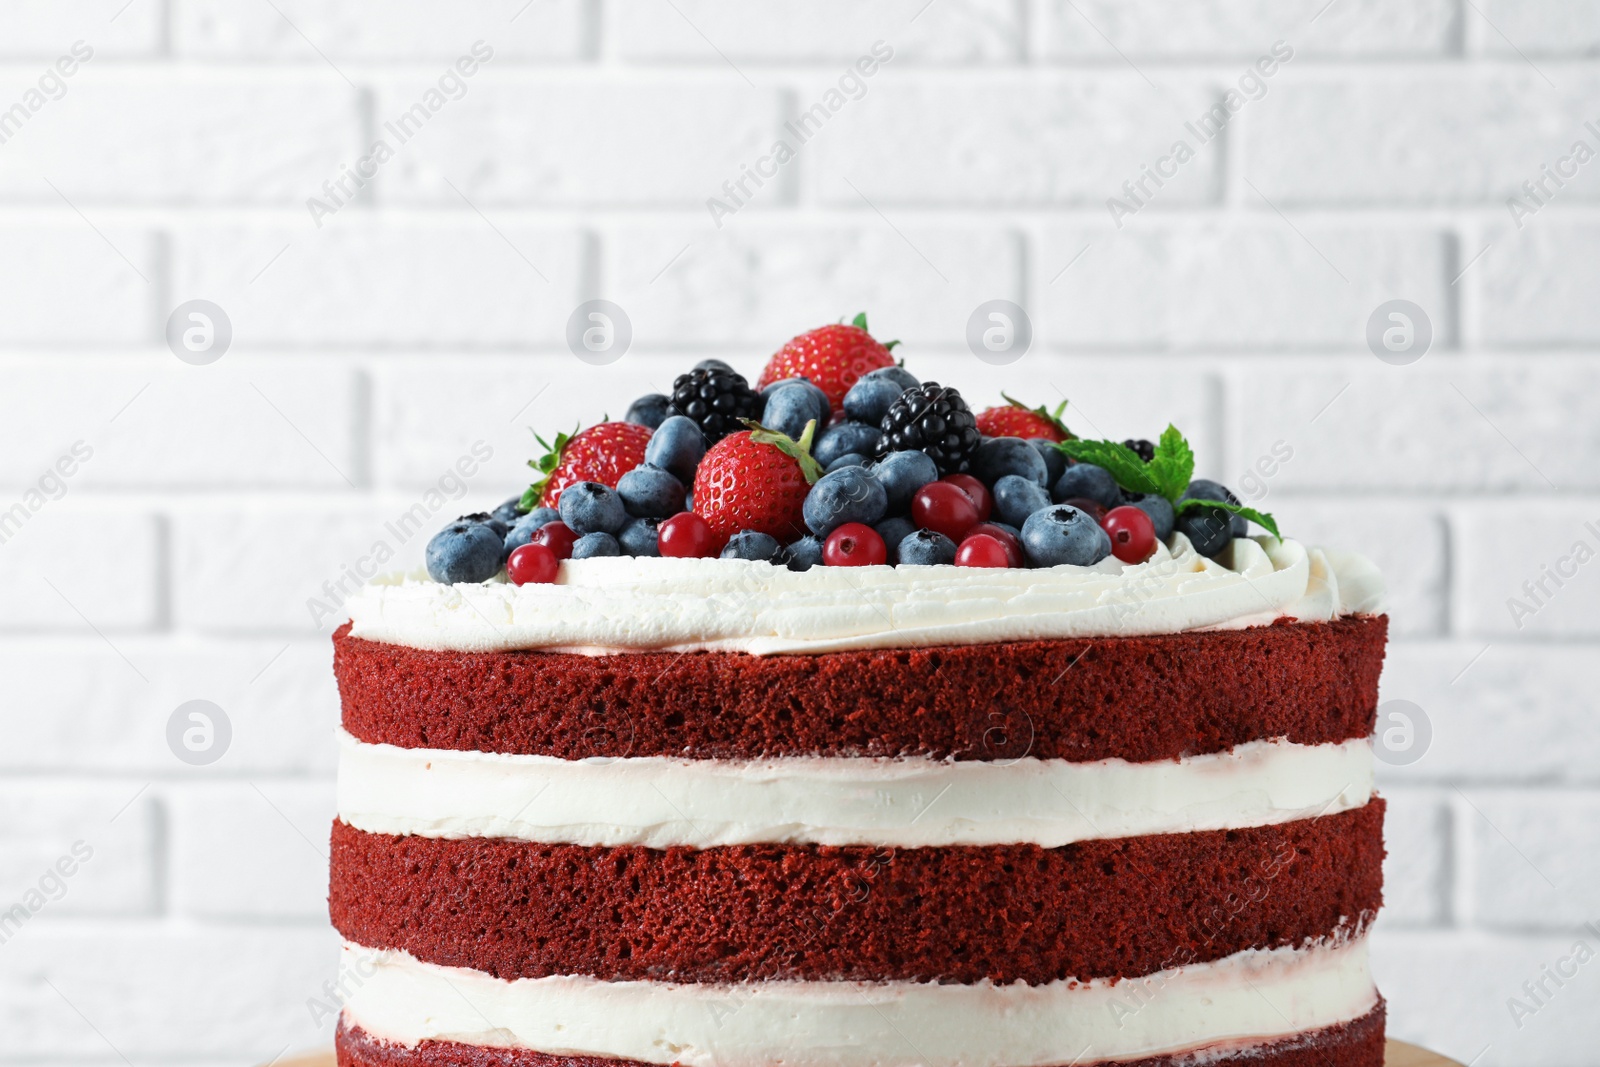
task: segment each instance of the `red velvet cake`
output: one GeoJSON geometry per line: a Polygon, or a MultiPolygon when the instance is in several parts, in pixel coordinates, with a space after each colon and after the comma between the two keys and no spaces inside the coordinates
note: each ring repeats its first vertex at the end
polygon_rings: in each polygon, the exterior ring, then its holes
{"type": "Polygon", "coordinates": [[[1382,901],[1383,803],[1373,792],[1371,736],[1386,636],[1379,577],[1361,557],[1301,546],[1214,484],[1193,480],[1176,430],[1158,444],[1077,441],[1045,415],[1025,440],[1016,414],[972,416],[958,394],[854,363],[846,397],[828,395],[829,374],[768,373],[763,395],[717,365],[684,374],[671,397],[642,398],[630,418],[648,430],[560,441],[542,482],[495,513],[462,518],[429,543],[428,572],[380,579],[355,596],[334,642],[343,724],[329,910],[346,944],[338,1061],[346,1067],[688,1064],[698,1067],[1054,1067],[1104,1063],[1382,1066],[1385,1010],[1368,971],[1365,935],[1382,901]],[[840,425],[856,450],[820,470],[840,425]],[[748,410],[761,427],[741,434],[716,412],[748,410]],[[1262,523],[1270,535],[1245,538],[1237,516],[1262,523]]]}

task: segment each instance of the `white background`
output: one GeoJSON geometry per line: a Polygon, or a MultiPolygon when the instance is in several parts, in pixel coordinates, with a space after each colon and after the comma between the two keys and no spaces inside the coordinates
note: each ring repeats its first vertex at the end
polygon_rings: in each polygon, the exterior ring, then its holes
{"type": "Polygon", "coordinates": [[[12,107],[80,39],[94,55],[0,143],[0,509],[12,507],[79,440],[94,453],[0,548],[0,908],[11,906],[79,839],[94,857],[0,949],[0,1064],[244,1064],[331,1040],[308,1006],[334,964],[324,902],[335,714],[328,636],[306,605],[382,538],[410,562],[421,548],[383,530],[479,440],[494,457],[439,519],[494,505],[524,484],[532,436],[596,420],[711,354],[756,375],[765,356],[795,332],[865,309],[916,371],[992,403],[1001,388],[1040,404],[1071,397],[1070,423],[1087,436],[1152,436],[1172,420],[1195,441],[1203,472],[1234,483],[1279,441],[1293,451],[1259,498],[1292,535],[1367,551],[1390,576],[1394,635],[1383,695],[1425,708],[1434,739],[1416,765],[1389,772],[1389,895],[1374,949],[1394,1033],[1486,1065],[1600,1064],[1600,961],[1535,1001],[1521,990],[1600,924],[1600,735],[1595,700],[1597,563],[1585,566],[1518,627],[1505,602],[1580,540],[1600,549],[1600,222],[1594,161],[1517,228],[1505,200],[1581,139],[1600,149],[1600,3],[1502,0],[926,0],[738,5],[699,0],[362,2],[351,0],[10,0],[0,12],[0,111],[12,107]],[[706,203],[880,39],[895,55],[742,210],[714,225],[706,203]],[[495,54],[349,204],[317,226],[306,205],[479,39],[495,54]],[[971,309],[999,296],[1028,307],[1037,336],[1026,358],[1000,370],[977,362],[962,342],[971,309]],[[626,308],[636,340],[621,362],[594,369],[567,353],[563,325],[578,301],[597,295],[626,308]],[[233,347],[211,366],[181,364],[163,342],[169,312],[195,297],[215,301],[232,320],[233,347]],[[167,750],[166,719],[188,699],[216,701],[234,727],[230,750],[210,768],[187,768],[167,750]],[[1386,366],[1363,339],[1373,309],[1397,297],[1426,309],[1436,340],[1420,363],[1386,366]],[[1295,51],[1211,145],[1185,129],[1279,39],[1295,51]],[[1119,230],[1104,202],[1182,136],[1196,156],[1119,230]],[[1514,1022],[1511,996],[1539,1010],[1514,1022]]]}

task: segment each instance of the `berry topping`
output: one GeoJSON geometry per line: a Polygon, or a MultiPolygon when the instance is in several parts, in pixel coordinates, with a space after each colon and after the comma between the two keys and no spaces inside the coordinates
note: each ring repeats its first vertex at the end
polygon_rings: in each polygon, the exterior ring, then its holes
{"type": "Polygon", "coordinates": [[[740,429],[745,421],[760,418],[764,403],[742,375],[724,367],[708,368],[703,366],[675,379],[671,399],[672,413],[688,417],[701,429],[707,444],[714,444],[740,429]]]}
{"type": "Polygon", "coordinates": [[[932,529],[923,529],[902,540],[898,547],[898,560],[901,565],[954,565],[958,547],[952,539],[932,529]]]}
{"type": "Polygon", "coordinates": [[[955,565],[961,567],[998,568],[1007,568],[1011,566],[1011,556],[1006,546],[997,538],[985,533],[976,533],[968,536],[959,546],[956,554],[955,565]]]}
{"type": "Polygon", "coordinates": [[[974,454],[970,472],[983,483],[992,485],[1005,476],[1020,476],[1035,482],[1042,487],[1049,486],[1049,469],[1046,461],[1030,441],[1015,436],[984,439],[974,454]]]}
{"type": "Polygon", "coordinates": [[[986,437],[997,438],[1008,437],[1028,439],[1039,439],[1055,442],[1071,439],[1073,435],[1060,419],[1068,404],[1064,401],[1052,410],[1043,406],[1032,408],[1013,398],[1002,394],[1008,405],[985,409],[977,417],[978,428],[986,437]]]}
{"type": "Polygon", "coordinates": [[[698,466],[708,448],[706,438],[698,424],[686,416],[670,415],[654,432],[645,448],[644,459],[647,464],[667,471],[686,485],[692,483],[698,466]]]}
{"type": "Polygon", "coordinates": [[[777,539],[768,534],[747,529],[733,535],[720,554],[721,558],[774,563],[782,562],[783,546],[777,539]]]}
{"type": "Polygon", "coordinates": [[[598,557],[612,557],[621,555],[621,548],[616,538],[608,532],[593,532],[580,537],[574,544],[571,559],[576,560],[598,557]]]}
{"type": "Polygon", "coordinates": [[[1109,537],[1089,514],[1075,507],[1061,504],[1040,511],[1029,517],[1022,531],[1022,540],[1029,562],[1038,567],[1051,567],[1064,564],[1090,566],[1105,558],[1112,551],[1109,537]]]}
{"type": "Polygon", "coordinates": [[[783,544],[806,533],[804,509],[808,494],[823,472],[810,454],[812,426],[798,441],[759,427],[732,435],[712,446],[698,467],[693,490],[694,511],[706,521],[713,534],[713,549],[718,552],[736,532],[747,530],[769,534],[783,544]]]}
{"type": "Polygon", "coordinates": [[[887,492],[889,514],[904,514],[909,511],[914,493],[924,486],[939,479],[937,466],[930,457],[919,451],[890,452],[870,468],[887,492]]]}
{"type": "Polygon", "coordinates": [[[870,456],[877,455],[882,432],[875,426],[847,420],[827,427],[818,437],[815,450],[817,461],[825,468],[830,467],[841,457],[851,454],[870,456]]]}
{"type": "Polygon", "coordinates": [[[624,421],[633,424],[641,425],[654,430],[670,415],[670,399],[662,394],[647,394],[634,401],[627,410],[624,421]]]}
{"type": "Polygon", "coordinates": [[[628,473],[619,480],[616,490],[630,516],[665,518],[684,510],[685,487],[672,473],[645,463],[628,473]]]}
{"type": "Polygon", "coordinates": [[[824,561],[824,546],[821,540],[813,536],[806,536],[788,545],[785,551],[788,568],[792,571],[801,572],[807,571],[813,567],[823,565],[824,561]]]}
{"type": "Polygon", "coordinates": [[[942,481],[955,485],[969,496],[978,510],[979,522],[987,521],[992,514],[993,502],[991,492],[984,483],[972,475],[958,473],[945,476],[942,481]]]}
{"type": "Polygon", "coordinates": [[[808,422],[815,421],[820,425],[826,424],[830,414],[825,396],[809,383],[797,380],[777,384],[762,394],[765,400],[761,424],[772,430],[798,439],[808,422]]]}
{"type": "Polygon", "coordinates": [[[819,537],[826,537],[834,530],[847,524],[873,524],[883,519],[887,510],[887,493],[875,476],[864,467],[850,466],[829,473],[816,482],[804,500],[803,517],[807,527],[819,537]]]}
{"type": "Polygon", "coordinates": [[[1086,497],[1069,497],[1058,502],[1086,512],[1098,524],[1109,510],[1104,505],[1097,501],[1086,497]]]}
{"type": "Polygon", "coordinates": [[[705,519],[691,512],[684,512],[663,521],[658,527],[659,551],[661,556],[679,558],[702,558],[716,555],[718,550],[717,541],[705,519]]]}
{"type": "Polygon", "coordinates": [[[550,584],[556,580],[560,562],[555,553],[547,546],[540,544],[525,544],[512,551],[507,563],[507,575],[512,583],[519,586],[527,584],[550,584]]]}
{"type": "Polygon", "coordinates": [[[543,526],[534,533],[528,543],[543,545],[551,549],[559,559],[569,559],[579,536],[562,521],[554,521],[543,526]]]}
{"type": "Polygon", "coordinates": [[[860,313],[850,325],[839,324],[820,327],[791,339],[769,360],[757,383],[759,388],[784,379],[804,377],[823,390],[832,409],[839,409],[847,393],[865,375],[874,370],[895,365],[889,350],[895,342],[885,345],[873,338],[867,329],[866,315],[860,313]]]}
{"type": "Polygon", "coordinates": [[[1019,534],[1006,527],[996,523],[986,522],[974,526],[967,536],[967,542],[978,536],[987,536],[999,542],[1006,550],[1009,567],[1020,568],[1026,566],[1026,555],[1019,534]]]}
{"type": "Polygon", "coordinates": [[[1146,512],[1132,505],[1124,505],[1112,509],[1100,520],[1100,524],[1110,538],[1112,554],[1119,560],[1126,563],[1143,563],[1155,553],[1157,542],[1154,525],[1146,512]]]}
{"type": "Polygon", "coordinates": [[[526,511],[540,505],[553,508],[558,507],[562,493],[567,486],[586,480],[614,488],[623,475],[644,462],[646,448],[652,433],[649,427],[626,422],[606,422],[571,435],[559,434],[552,445],[535,436],[547,453],[537,460],[530,460],[528,464],[543,475],[522,496],[521,507],[526,511]]]}
{"type": "Polygon", "coordinates": [[[583,536],[595,533],[616,534],[626,525],[629,515],[621,497],[615,489],[602,483],[586,481],[570,485],[563,491],[559,508],[561,519],[574,533],[583,536]]]}
{"type": "Polygon", "coordinates": [[[878,454],[906,450],[920,450],[932,457],[943,474],[966,471],[981,440],[975,418],[958,391],[930,382],[916,388],[904,391],[895,401],[881,423],[882,437],[878,454]]]}
{"type": "Polygon", "coordinates": [[[911,513],[913,521],[919,528],[933,530],[958,543],[981,519],[978,507],[962,488],[949,482],[941,481],[928,484],[917,491],[913,496],[911,513]]]}
{"type": "Polygon", "coordinates": [[[494,529],[480,521],[462,517],[436,534],[428,543],[425,550],[425,560],[427,571],[434,581],[447,584],[484,582],[500,571],[504,543],[494,529]]]}
{"type": "Polygon", "coordinates": [[[868,566],[886,564],[888,557],[887,548],[881,536],[870,526],[860,523],[850,523],[837,528],[828,536],[824,545],[824,560],[828,566],[868,566]]]}
{"type": "Polygon", "coordinates": [[[1155,444],[1146,439],[1127,439],[1122,442],[1123,446],[1136,454],[1144,463],[1148,464],[1154,459],[1156,448],[1155,444]]]}
{"type": "Polygon", "coordinates": [[[995,510],[1002,521],[1020,528],[1034,512],[1050,506],[1052,498],[1043,487],[1027,478],[1015,475],[1007,475],[995,482],[992,492],[995,510]]]}
{"type": "Polygon", "coordinates": [[[659,528],[663,520],[649,517],[632,519],[617,537],[623,553],[630,556],[643,557],[656,557],[661,555],[659,547],[659,528]]]}

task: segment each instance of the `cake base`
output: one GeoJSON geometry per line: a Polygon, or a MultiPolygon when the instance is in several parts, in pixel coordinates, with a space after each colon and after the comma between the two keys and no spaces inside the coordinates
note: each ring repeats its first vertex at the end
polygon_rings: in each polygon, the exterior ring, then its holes
{"type": "MultiPolygon", "coordinates": [[[[346,1028],[342,1021],[336,1037],[337,1067],[652,1067],[636,1061],[586,1056],[553,1055],[525,1049],[494,1048],[428,1040],[413,1048],[377,1041],[357,1028],[346,1028]]],[[[1205,1067],[1325,1067],[1332,1063],[1344,1067],[1385,1067],[1385,1006],[1381,1002],[1372,1012],[1352,1022],[1261,1045],[1253,1045],[1234,1053],[1206,1054],[1205,1067]]],[[[1118,1062],[1118,1067],[1184,1067],[1197,1061],[1193,1053],[1118,1062]]],[[[1074,1067],[1093,1067],[1098,1061],[1083,1061],[1074,1067]]]]}

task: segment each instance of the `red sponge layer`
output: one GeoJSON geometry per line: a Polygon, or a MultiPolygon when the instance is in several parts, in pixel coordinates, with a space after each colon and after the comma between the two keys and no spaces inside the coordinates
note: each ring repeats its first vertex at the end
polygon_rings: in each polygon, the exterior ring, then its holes
{"type": "Polygon", "coordinates": [[[472,968],[504,979],[578,973],[608,980],[740,981],[774,979],[1028,983],[1143,975],[1248,949],[1299,945],[1371,919],[1381,905],[1383,801],[1356,810],[1269,827],[1085,842],[1055,849],[1019,846],[887,849],[773,845],[664,850],[539,844],[489,839],[448,840],[370,834],[336,822],[332,838],[331,918],[344,938],[369,947],[402,949],[429,963],[472,968]]]}
{"type": "Polygon", "coordinates": [[[662,755],[726,759],[805,755],[878,756],[920,755],[967,760],[1002,760],[1030,756],[1085,761],[1116,757],[1141,762],[1223,751],[1249,741],[1279,737],[1310,745],[1367,736],[1373,725],[1387,629],[1386,617],[1362,617],[1326,623],[1290,623],[1235,631],[761,657],[737,653],[649,653],[596,657],[528,651],[497,653],[432,652],[352,638],[347,624],[333,636],[345,729],[361,740],[400,746],[538,754],[568,759],[662,755]]]}
{"type": "MultiPolygon", "coordinates": [[[[639,1062],[588,1056],[551,1055],[524,1049],[498,1049],[449,1042],[427,1041],[413,1048],[377,1041],[358,1029],[341,1024],[336,1036],[338,1067],[647,1067],[639,1062]]],[[[1385,1008],[1381,1001],[1372,1012],[1351,1022],[1205,1059],[1207,1067],[1384,1067],[1385,1008]]],[[[1117,1067],[1177,1067],[1193,1063],[1193,1053],[1121,1062],[1117,1067]]],[[[1083,1061],[1072,1067],[1095,1067],[1105,1061],[1083,1061]]]]}

